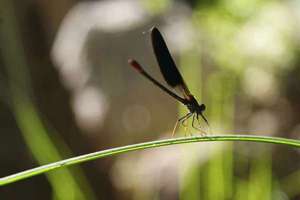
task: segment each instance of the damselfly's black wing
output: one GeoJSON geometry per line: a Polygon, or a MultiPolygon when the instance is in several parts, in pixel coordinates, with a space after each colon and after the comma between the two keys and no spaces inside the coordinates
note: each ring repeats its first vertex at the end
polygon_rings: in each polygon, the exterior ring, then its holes
{"type": "Polygon", "coordinates": [[[179,88],[179,89],[183,94],[185,98],[189,97],[190,93],[173,59],[161,34],[158,29],[155,27],[151,29],[151,39],[154,52],[156,58],[162,74],[165,80],[171,87],[175,88],[179,88]]]}

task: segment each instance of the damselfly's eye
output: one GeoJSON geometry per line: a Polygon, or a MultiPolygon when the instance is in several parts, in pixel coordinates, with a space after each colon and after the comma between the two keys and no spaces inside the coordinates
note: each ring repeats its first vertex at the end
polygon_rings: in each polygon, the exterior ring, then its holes
{"type": "Polygon", "coordinates": [[[204,104],[202,104],[199,106],[199,110],[202,112],[205,111],[206,107],[204,104]]]}

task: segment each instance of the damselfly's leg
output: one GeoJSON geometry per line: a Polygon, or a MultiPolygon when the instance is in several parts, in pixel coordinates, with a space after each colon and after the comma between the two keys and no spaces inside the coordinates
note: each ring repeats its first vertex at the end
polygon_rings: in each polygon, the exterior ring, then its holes
{"type": "MultiPolygon", "coordinates": [[[[195,126],[194,122],[195,120],[195,115],[193,115],[192,122],[192,127],[197,130],[199,129],[195,126]]],[[[192,132],[191,135],[193,135],[192,132]]]]}
{"type": "Polygon", "coordinates": [[[181,120],[181,125],[185,127],[187,127],[187,124],[184,123],[188,121],[187,120],[194,114],[192,113],[188,113],[188,115],[186,115],[186,117],[181,120]]]}
{"type": "Polygon", "coordinates": [[[174,137],[178,124],[180,121],[182,123],[188,119],[193,113],[190,113],[186,114],[186,115],[182,117],[177,120],[172,133],[172,137],[174,137]]]}
{"type": "Polygon", "coordinates": [[[181,122],[181,123],[185,130],[184,129],[185,137],[187,136],[188,127],[187,123],[185,124],[183,123],[187,122],[188,119],[192,116],[194,116],[194,113],[189,113],[181,122]]]}
{"type": "MultiPolygon", "coordinates": [[[[199,121],[199,115],[196,116],[199,127],[195,127],[194,124],[194,119],[193,117],[192,127],[195,128],[195,129],[200,131],[201,133],[201,135],[205,136],[207,133],[203,130],[200,128],[198,128],[202,126],[201,125],[199,121]]],[[[208,125],[209,131],[210,134],[210,128],[208,125]]]]}

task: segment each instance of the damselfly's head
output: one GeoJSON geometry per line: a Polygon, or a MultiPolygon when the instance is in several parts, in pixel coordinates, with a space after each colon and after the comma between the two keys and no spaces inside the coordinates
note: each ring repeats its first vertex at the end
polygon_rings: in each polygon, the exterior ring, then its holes
{"type": "Polygon", "coordinates": [[[198,106],[196,112],[199,114],[205,111],[206,107],[204,104],[202,104],[198,106]]]}
{"type": "Polygon", "coordinates": [[[208,126],[209,128],[209,124],[208,121],[203,114],[204,110],[205,112],[206,106],[203,104],[202,104],[198,106],[196,111],[197,115],[197,119],[198,118],[199,114],[208,126]]]}

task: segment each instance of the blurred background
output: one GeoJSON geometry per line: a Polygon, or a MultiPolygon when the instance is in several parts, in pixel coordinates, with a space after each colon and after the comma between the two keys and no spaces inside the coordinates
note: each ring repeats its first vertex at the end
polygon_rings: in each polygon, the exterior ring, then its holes
{"type": "MultiPolygon", "coordinates": [[[[124,145],[170,137],[176,120],[188,111],[128,66],[127,59],[134,58],[143,64],[148,72],[164,84],[151,48],[149,31],[154,25],[160,29],[191,91],[199,101],[207,106],[205,113],[215,134],[251,134],[277,136],[300,139],[300,1],[294,0],[102,0],[95,1],[88,0],[0,0],[0,40],[1,44],[0,65],[0,177],[5,176],[41,165],[78,155],[124,145]]],[[[281,146],[251,143],[216,142],[181,145],[137,152],[101,159],[27,179],[0,188],[0,199],[83,199],[202,199],[206,200],[227,199],[254,200],[258,199],[293,200],[300,199],[300,153],[297,149],[281,146]]],[[[177,131],[177,136],[196,131],[192,129],[185,130],[181,128],[177,131]]]]}

